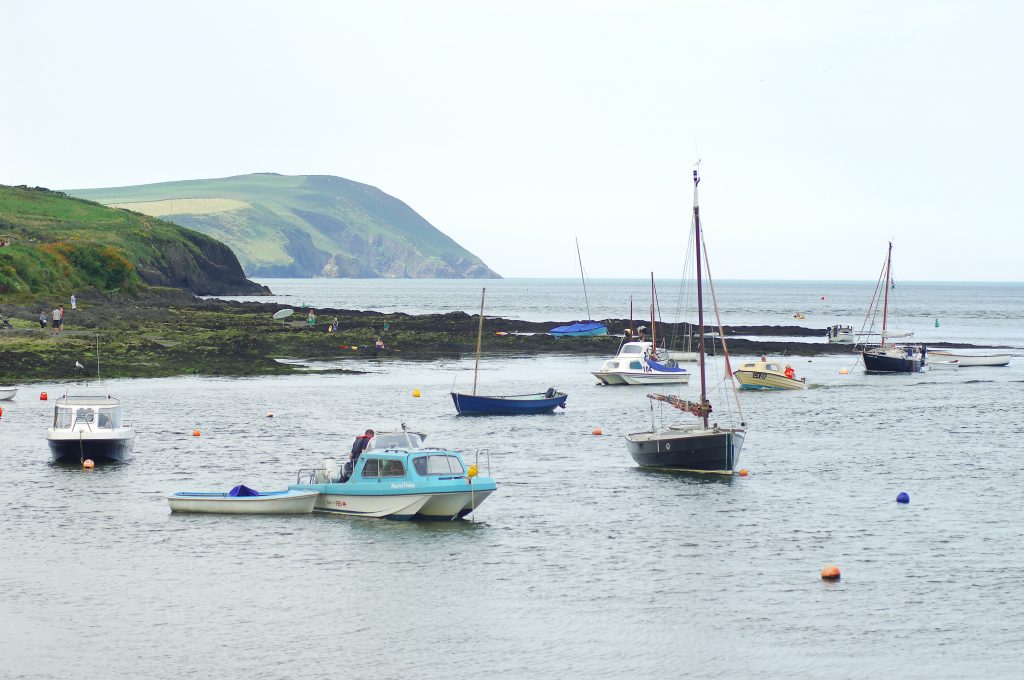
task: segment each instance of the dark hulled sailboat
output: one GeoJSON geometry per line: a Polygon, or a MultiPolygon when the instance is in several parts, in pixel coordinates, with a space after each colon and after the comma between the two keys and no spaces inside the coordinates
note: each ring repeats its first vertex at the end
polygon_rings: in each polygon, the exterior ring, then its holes
{"type": "MultiPolygon", "coordinates": [[[[696,169],[693,174],[694,182],[693,220],[696,261],[696,282],[698,321],[698,348],[700,387],[700,401],[696,403],[670,395],[648,394],[649,399],[667,403],[698,418],[698,423],[657,428],[653,426],[647,431],[626,435],[627,447],[635,462],[640,466],[690,472],[713,473],[731,475],[736,469],[746,430],[743,422],[737,427],[723,427],[709,420],[713,409],[707,397],[707,389],[702,276],[702,239],[698,195],[699,174],[696,169]]],[[[725,365],[731,387],[736,391],[732,380],[724,334],[719,327],[719,335],[724,349],[725,365]]]]}
{"type": "MultiPolygon", "coordinates": [[[[889,242],[886,262],[868,313],[869,318],[876,316],[879,297],[878,286],[885,286],[882,296],[882,321],[879,346],[864,346],[861,353],[866,373],[914,373],[923,370],[925,360],[926,348],[920,345],[891,343],[886,341],[895,335],[888,330],[889,294],[893,286],[891,270],[892,258],[892,243],[889,242]]],[[[867,333],[862,333],[862,337],[866,337],[867,333]]]]}

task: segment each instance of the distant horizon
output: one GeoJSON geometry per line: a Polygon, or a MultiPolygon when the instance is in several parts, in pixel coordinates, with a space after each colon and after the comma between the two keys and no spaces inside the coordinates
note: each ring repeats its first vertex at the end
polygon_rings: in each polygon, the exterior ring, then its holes
{"type": "MultiPolygon", "coordinates": [[[[503,276],[497,279],[457,278],[411,278],[389,277],[268,277],[245,275],[250,279],[263,281],[276,280],[349,280],[372,281],[472,281],[481,282],[498,281],[537,280],[580,281],[580,276],[503,276]]],[[[875,284],[878,280],[864,279],[785,279],[743,278],[729,277],[714,279],[718,282],[773,283],[859,283],[875,284]]],[[[1024,285],[1024,280],[1015,281],[993,280],[953,280],[899,279],[895,285],[912,284],[935,284],[1024,285]]],[[[649,277],[588,277],[587,282],[599,281],[634,282],[650,281],[649,277]]],[[[654,282],[679,282],[679,277],[656,277],[654,282]]]]}

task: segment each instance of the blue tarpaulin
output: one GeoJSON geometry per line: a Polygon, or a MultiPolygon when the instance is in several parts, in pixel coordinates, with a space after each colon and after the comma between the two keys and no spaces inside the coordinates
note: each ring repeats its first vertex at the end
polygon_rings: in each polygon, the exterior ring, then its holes
{"type": "Polygon", "coordinates": [[[581,336],[594,335],[607,335],[607,329],[603,323],[595,322],[582,322],[565,326],[561,326],[550,329],[549,333],[554,336],[571,335],[581,336]]]}
{"type": "Polygon", "coordinates": [[[234,487],[229,491],[228,496],[233,497],[259,496],[259,492],[241,484],[234,487]]]}

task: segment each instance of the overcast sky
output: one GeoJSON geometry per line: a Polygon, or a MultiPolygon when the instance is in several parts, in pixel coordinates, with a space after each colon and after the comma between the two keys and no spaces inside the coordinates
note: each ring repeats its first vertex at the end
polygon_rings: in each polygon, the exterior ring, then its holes
{"type": "Polygon", "coordinates": [[[1022,208],[1024,4],[1007,2],[681,2],[631,0],[276,2],[5,2],[0,62],[0,183],[67,188],[103,187],[269,171],[287,174],[333,174],[376,186],[402,200],[505,276],[577,276],[574,237],[579,238],[587,274],[593,277],[671,277],[681,272],[691,207],[691,169],[702,158],[701,205],[716,278],[875,279],[889,238],[903,280],[1021,280],[1022,208]]]}

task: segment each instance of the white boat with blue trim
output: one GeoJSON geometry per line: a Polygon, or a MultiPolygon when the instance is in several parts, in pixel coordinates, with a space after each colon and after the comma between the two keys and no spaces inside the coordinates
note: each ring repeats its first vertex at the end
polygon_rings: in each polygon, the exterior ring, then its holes
{"type": "Polygon", "coordinates": [[[662,363],[657,360],[653,343],[648,341],[625,342],[615,357],[604,362],[601,369],[591,373],[603,385],[688,384],[690,374],[687,370],[676,365],[675,360],[668,360],[662,363]]]}
{"type": "Polygon", "coordinates": [[[353,470],[348,464],[341,466],[330,460],[325,460],[322,467],[303,469],[298,472],[296,484],[289,486],[289,490],[318,492],[314,512],[398,520],[426,519],[451,520],[462,518],[471,513],[497,489],[493,479],[478,475],[477,465],[466,465],[459,450],[422,447],[422,435],[406,432],[396,433],[378,433],[358,459],[353,470]]]}
{"type": "Polygon", "coordinates": [[[183,513],[239,514],[310,514],[313,510],[318,494],[313,491],[279,491],[259,492],[243,485],[238,485],[226,493],[212,492],[179,492],[167,497],[171,511],[183,513]]]}

